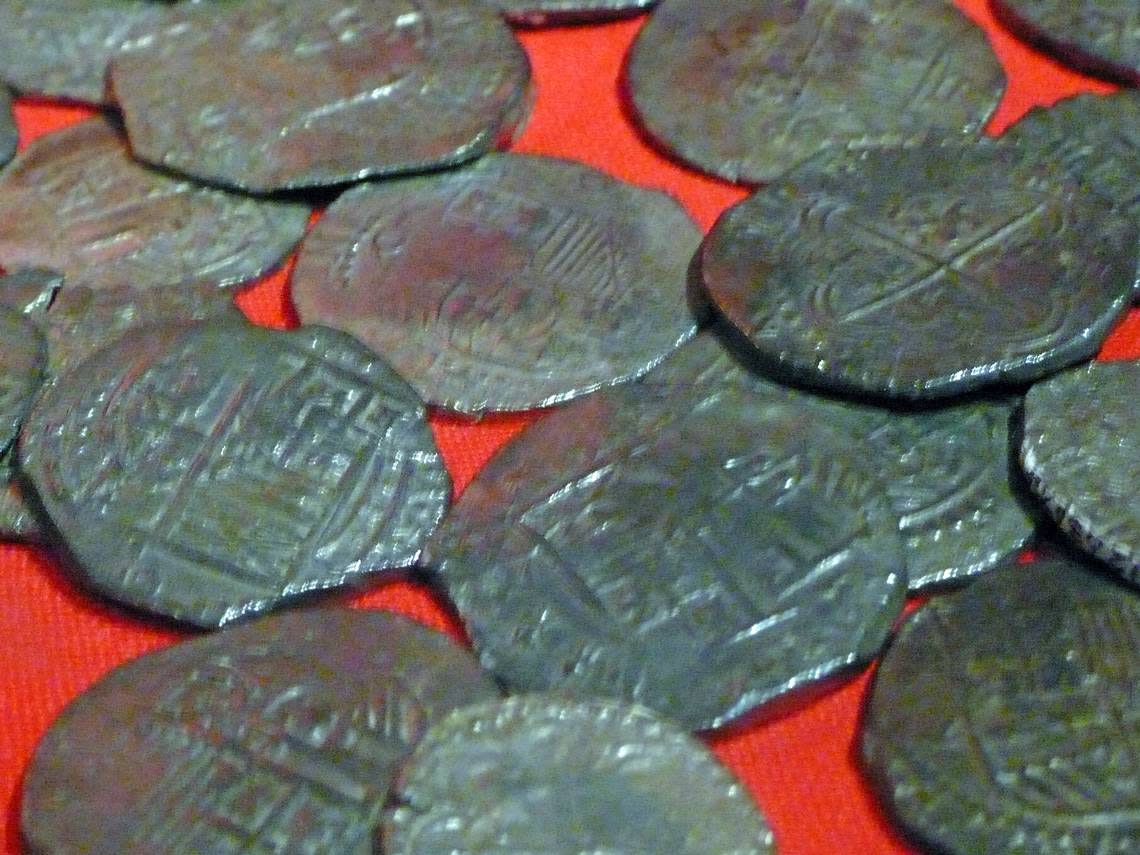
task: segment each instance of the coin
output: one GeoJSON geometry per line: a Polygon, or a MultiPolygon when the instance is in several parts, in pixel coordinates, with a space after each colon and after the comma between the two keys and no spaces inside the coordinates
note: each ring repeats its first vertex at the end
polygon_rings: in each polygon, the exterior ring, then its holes
{"type": "Polygon", "coordinates": [[[344,329],[390,361],[429,403],[469,413],[548,406],[643,373],[696,331],[685,294],[688,265],[700,242],[700,232],[677,203],[663,194],[624,184],[580,163],[523,155],[487,155],[468,168],[357,187],[346,192],[330,208],[304,242],[292,281],[294,303],[302,321],[344,329]]]}
{"type": "Polygon", "coordinates": [[[10,449],[0,454],[0,540],[39,541],[44,539],[44,527],[37,513],[29,504],[19,483],[13,465],[14,450],[10,449]]]}
{"type": "Polygon", "coordinates": [[[510,134],[528,107],[529,67],[525,53],[498,14],[486,4],[469,0],[377,0],[366,8],[344,0],[316,0],[298,5],[287,0],[247,0],[228,8],[198,7],[172,14],[155,32],[140,37],[112,61],[109,74],[136,157],[205,180],[259,192],[342,183],[371,176],[416,171],[454,164],[483,155],[503,134],[510,134]],[[174,89],[164,82],[172,78],[181,82],[174,89]]]}
{"type": "Polygon", "coordinates": [[[427,426],[422,402],[388,366],[344,334],[315,326],[285,333],[238,322],[139,327],[59,378],[45,390],[24,425],[20,464],[77,560],[79,576],[98,591],[127,604],[204,626],[216,626],[308,591],[346,584],[370,572],[410,564],[441,516],[450,491],[448,479],[427,426]]]}
{"type": "Polygon", "coordinates": [[[8,162],[15,155],[18,139],[18,133],[12,109],[11,97],[6,88],[0,85],[0,165],[8,162]]]}
{"type": "Polygon", "coordinates": [[[1071,561],[1048,561],[997,570],[953,595],[935,598],[909,618],[879,665],[863,720],[862,760],[894,816],[909,833],[948,855],[1007,852],[1092,854],[1136,851],[1140,844],[1140,829],[1136,820],[1138,763],[1134,746],[1140,733],[1140,710],[1136,694],[1140,605],[1138,595],[1071,561]]]}
{"type": "Polygon", "coordinates": [[[651,137],[674,155],[704,171],[732,180],[754,183],[771,179],[826,145],[865,146],[901,141],[936,127],[954,135],[979,131],[997,106],[1005,85],[1004,75],[983,34],[950,3],[917,0],[727,0],[711,4],[697,0],[663,0],[638,35],[627,66],[627,84],[637,116],[651,137]]]}
{"type": "Polygon", "coordinates": [[[574,695],[618,697],[642,704],[693,729],[715,727],[797,687],[874,656],[901,607],[906,585],[900,539],[874,473],[846,453],[850,441],[805,410],[729,383],[664,388],[648,382],[616,387],[580,399],[545,416],[502,450],[465,490],[428,548],[428,562],[456,606],[484,663],[514,692],[556,688],[574,695]]]}
{"type": "Polygon", "coordinates": [[[0,304],[17,310],[34,318],[42,316],[55,299],[56,295],[63,283],[63,276],[53,271],[42,269],[31,268],[0,277],[0,304]]]}
{"type": "Polygon", "coordinates": [[[16,436],[33,397],[42,382],[45,358],[45,344],[42,336],[32,323],[17,310],[0,305],[0,453],[6,451],[16,436]]]}
{"type": "Polygon", "coordinates": [[[503,13],[510,21],[521,24],[537,26],[574,23],[586,23],[635,14],[654,5],[657,0],[488,0],[492,5],[503,13]]]}
{"type": "Polygon", "coordinates": [[[492,700],[499,694],[471,656],[441,635],[395,615],[360,610],[322,609],[283,614],[206,636],[136,659],[112,671],[68,706],[40,742],[25,778],[21,828],[32,851],[45,855],[207,852],[369,853],[388,790],[402,762],[429,726],[458,706],[492,700]]]}
{"type": "Polygon", "coordinates": [[[1063,530],[1078,541],[1083,548],[1113,565],[1128,579],[1140,582],[1140,500],[1136,488],[1140,480],[1140,425],[1136,417],[1136,398],[1140,390],[1140,361],[1094,363],[1062,374],[1031,388],[1025,400],[1025,425],[1020,457],[1033,490],[1042,497],[1063,530]]]}
{"type": "Polygon", "coordinates": [[[886,148],[863,152],[827,151],[725,212],[705,241],[701,263],[707,292],[725,318],[749,340],[770,370],[811,386],[901,399],[928,399],[956,395],[992,384],[1030,381],[1092,356],[1129,304],[1137,267],[1138,225],[1115,212],[1096,195],[1079,187],[1055,161],[1039,162],[1016,146],[982,142],[886,148]]]}
{"type": "Polygon", "coordinates": [[[740,783],[693,737],[647,710],[610,701],[573,702],[545,695],[531,695],[459,708],[430,728],[411,756],[395,787],[399,807],[384,817],[383,851],[392,855],[433,855],[444,852],[585,853],[628,852],[688,855],[765,855],[774,851],[772,834],[740,783]]]}

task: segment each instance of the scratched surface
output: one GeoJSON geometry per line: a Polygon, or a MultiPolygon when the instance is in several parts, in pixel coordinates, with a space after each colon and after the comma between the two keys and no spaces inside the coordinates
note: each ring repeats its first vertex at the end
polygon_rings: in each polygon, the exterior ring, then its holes
{"type": "Polygon", "coordinates": [[[468,413],[546,406],[643,373],[696,331],[686,298],[687,270],[701,233],[677,203],[664,194],[622,183],[586,166],[562,160],[521,155],[488,155],[469,167],[438,174],[360,186],[341,195],[305,240],[292,280],[293,300],[302,321],[345,329],[391,362],[429,403],[468,413]]]}
{"type": "Polygon", "coordinates": [[[368,177],[450,165],[477,157],[511,134],[529,108],[529,64],[524,52],[499,15],[487,4],[470,0],[318,0],[301,4],[280,0],[249,0],[222,10],[208,4],[176,13],[111,61],[109,76],[136,156],[212,182],[258,191],[336,184],[368,177]],[[181,82],[175,89],[164,83],[172,78],[181,82]]]}
{"type": "Polygon", "coordinates": [[[145,853],[338,853],[368,855],[389,787],[401,764],[430,725],[458,706],[494,700],[499,693],[471,656],[442,635],[396,615],[359,610],[323,609],[287,613],[193,640],[131,661],[110,673],[68,706],[40,742],[25,780],[21,825],[30,850],[41,855],[141,855],[145,853]]]}
{"type": "Polygon", "coordinates": [[[78,561],[80,574],[93,588],[130,605],[205,626],[215,626],[302,592],[344,584],[367,573],[410,564],[441,515],[449,494],[449,481],[426,424],[423,404],[391,368],[345,335],[319,326],[291,332],[272,331],[237,321],[143,327],[59,378],[33,409],[22,437],[19,462],[78,561]]]}

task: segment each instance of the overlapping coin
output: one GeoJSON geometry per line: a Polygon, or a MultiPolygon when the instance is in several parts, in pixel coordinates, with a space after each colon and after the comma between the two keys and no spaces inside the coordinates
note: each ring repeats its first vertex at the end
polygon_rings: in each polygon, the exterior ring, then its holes
{"type": "Polygon", "coordinates": [[[428,402],[468,413],[546,406],[643,373],[696,331],[686,298],[687,268],[701,234],[679,205],[663,194],[624,184],[580,163],[522,155],[490,155],[463,169],[352,188],[336,201],[305,240],[293,278],[293,299],[302,321],[342,328],[388,359],[428,402]]]}
{"type": "Polygon", "coordinates": [[[530,695],[458,709],[428,730],[402,772],[394,794],[401,806],[385,818],[382,850],[390,855],[433,855],[464,852],[569,853],[633,852],[678,855],[764,855],[774,852],[772,835],[743,788],[696,739],[647,710],[610,701],[570,702],[555,696],[530,695]]]}
{"type": "Polygon", "coordinates": [[[21,821],[30,850],[45,855],[134,855],[143,853],[274,852],[370,854],[389,787],[403,761],[430,726],[460,705],[491,701],[499,693],[470,656],[441,635],[402,618],[378,612],[323,609],[271,617],[146,655],[114,670],[68,706],[40,742],[25,779],[21,821]]]}
{"type": "Polygon", "coordinates": [[[127,604],[208,627],[268,608],[286,597],[343,584],[382,569],[409,565],[440,518],[449,495],[449,482],[425,421],[424,405],[388,365],[344,334],[316,326],[282,333],[234,321],[140,327],[57,379],[40,398],[26,422],[21,445],[21,465],[80,565],[77,572],[95,589],[127,604]]]}

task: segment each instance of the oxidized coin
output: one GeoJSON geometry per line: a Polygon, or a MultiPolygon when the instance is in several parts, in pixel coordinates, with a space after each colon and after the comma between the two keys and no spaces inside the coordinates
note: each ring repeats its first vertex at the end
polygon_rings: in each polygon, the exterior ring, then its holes
{"type": "Polygon", "coordinates": [[[491,701],[499,694],[471,656],[438,633],[395,615],[369,611],[321,609],[289,613],[203,637],[131,661],[113,671],[65,709],[39,744],[24,782],[22,829],[31,850],[44,855],[141,855],[145,853],[337,853],[370,855],[387,793],[402,763],[430,725],[461,705],[491,701]]]}
{"type": "Polygon", "coordinates": [[[33,397],[42,383],[46,353],[44,339],[33,323],[18,310],[0,305],[0,453],[5,452],[14,439],[33,397]]]}
{"type": "Polygon", "coordinates": [[[765,182],[827,145],[864,147],[902,141],[935,127],[954,135],[979,131],[996,107],[1004,89],[1005,77],[983,34],[949,2],[920,0],[761,0],[663,0],[639,34],[629,60],[627,78],[633,104],[648,134],[678,157],[710,173],[736,181],[765,182]]]}
{"type": "Polygon", "coordinates": [[[12,104],[10,95],[6,88],[0,85],[0,165],[8,162],[15,154],[18,141],[18,132],[12,109],[12,104]]]}
{"type": "Polygon", "coordinates": [[[0,174],[0,263],[8,269],[46,266],[95,288],[130,286],[139,288],[201,283],[228,286],[249,280],[280,264],[303,234],[310,213],[307,205],[254,198],[202,187],[172,178],[133,161],[123,139],[106,119],[93,119],[36,140],[0,174]]]}
{"type": "Polygon", "coordinates": [[[303,243],[293,280],[293,298],[302,321],[342,328],[388,359],[428,402],[468,413],[538,407],[560,402],[645,372],[696,331],[685,294],[688,265],[700,242],[700,232],[677,203],[663,194],[624,184],[584,165],[551,158],[516,155],[488,155],[466,169],[352,188],[335,202],[303,243]]]}
{"type": "Polygon", "coordinates": [[[1074,562],[1048,561],[1000,569],[954,594],[933,599],[906,622],[878,669],[863,722],[862,759],[883,796],[905,829],[948,855],[987,853],[1094,855],[1140,851],[1140,765],[1135,747],[1140,736],[1140,704],[1136,689],[1140,671],[1140,596],[1074,562]]]}
{"type": "Polygon", "coordinates": [[[674,855],[764,855],[774,852],[772,834],[744,789],[698,740],[643,708],[610,701],[573,702],[553,696],[529,695],[457,709],[427,731],[400,775],[394,792],[401,806],[384,816],[383,852],[393,855],[429,855],[482,852],[575,855],[582,853],[656,853],[674,855]]]}
{"type": "Polygon", "coordinates": [[[427,426],[422,403],[389,366],[344,334],[316,326],[283,333],[238,322],[139,327],[52,382],[27,418],[21,442],[21,465],[78,561],[79,571],[93,587],[125,603],[208,627],[270,607],[287,596],[348,583],[370,571],[410,564],[442,515],[450,485],[427,426]]]}
{"type": "Polygon", "coordinates": [[[1043,498],[1062,529],[1078,540],[1082,547],[1113,565],[1128,579],[1140,582],[1140,422],[1137,417],[1137,400],[1140,395],[1140,360],[1092,364],[1072,370],[1033,387],[1026,396],[1024,436],[1020,455],[1032,489],[1043,498]]]}
{"type": "Polygon", "coordinates": [[[644,10],[655,4],[658,0],[485,0],[505,15],[512,22],[537,26],[555,24],[592,22],[636,13],[644,10]]]}
{"type": "Polygon", "coordinates": [[[156,32],[141,37],[111,62],[110,78],[136,157],[210,181],[256,191],[328,185],[379,175],[422,170],[462,162],[483,154],[521,121],[529,103],[529,65],[525,54],[497,12],[476,0],[377,0],[365,6],[343,0],[313,0],[299,5],[288,0],[245,0],[228,8],[198,7],[172,14],[156,32]],[[181,81],[174,89],[163,81],[181,81]]]}
{"type": "Polygon", "coordinates": [[[925,399],[954,395],[991,384],[1030,381],[1092,355],[1129,304],[1137,264],[1138,226],[1076,183],[1055,161],[1037,162],[1018,146],[979,142],[823,153],[723,214],[702,249],[702,271],[708,293],[726,319],[752,342],[759,358],[775,371],[814,386],[900,398],[925,399]]]}
{"type": "Polygon", "coordinates": [[[877,652],[902,604],[906,586],[900,541],[875,474],[846,453],[851,441],[826,427],[816,414],[730,383],[662,388],[652,383],[634,383],[590,395],[544,417],[498,454],[464,492],[429,547],[430,560],[465,622],[484,664],[514,690],[558,689],[580,696],[622,697],[645,705],[694,729],[715,727],[799,686],[870,658],[877,652]]]}

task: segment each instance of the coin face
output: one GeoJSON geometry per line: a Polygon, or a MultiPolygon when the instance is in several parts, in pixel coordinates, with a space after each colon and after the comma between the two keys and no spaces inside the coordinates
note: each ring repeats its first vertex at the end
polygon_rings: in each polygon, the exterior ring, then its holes
{"type": "Polygon", "coordinates": [[[282,332],[231,322],[140,327],[56,380],[36,404],[21,440],[21,466],[80,564],[79,573],[96,589],[127,604],[208,627],[272,606],[287,596],[348,583],[366,573],[410,564],[442,514],[450,485],[427,426],[422,403],[390,367],[344,334],[318,327],[282,332]]]}
{"type": "Polygon", "coordinates": [[[1135,851],[1140,845],[1136,780],[1140,772],[1134,748],[1140,729],[1140,710],[1136,697],[1137,641],[1140,636],[1140,596],[1075,563],[1059,560],[1005,568],[977,580],[960,592],[931,600],[905,623],[877,670],[863,722],[862,761],[896,819],[913,835],[947,855],[973,855],[980,852],[1093,853],[1135,851]]]}
{"type": "Polygon", "coordinates": [[[320,0],[299,5],[284,0],[251,0],[222,9],[204,5],[174,14],[153,33],[137,39],[111,62],[110,78],[136,157],[212,182],[257,191],[336,184],[371,176],[423,170],[458,163],[481,155],[519,123],[528,106],[529,66],[524,52],[498,14],[488,4],[466,0],[377,0],[366,9],[346,0],[320,0]],[[173,90],[162,82],[171,78],[183,82],[173,90]]]}
{"type": "Polygon", "coordinates": [[[0,85],[0,164],[6,163],[15,155],[18,139],[17,130],[13,113],[10,94],[4,87],[0,85]]]}
{"type": "Polygon", "coordinates": [[[430,725],[460,705],[490,701],[499,694],[472,657],[443,636],[395,615],[359,610],[320,609],[288,613],[205,636],[129,662],[103,678],[66,708],[40,742],[25,778],[21,828],[33,852],[55,855],[128,855],[161,852],[369,853],[387,793],[400,765],[430,725]]]}
{"type": "Polygon", "coordinates": [[[894,398],[927,399],[956,395],[991,384],[1029,381],[1092,356],[1130,302],[1137,262],[1138,224],[1116,212],[1051,161],[1038,163],[1018,147],[991,143],[908,146],[860,152],[826,152],[727,211],[715,225],[703,248],[702,270],[707,292],[727,321],[750,341],[757,355],[772,370],[813,386],[894,398]]]}
{"type": "Polygon", "coordinates": [[[1004,75],[983,34],[950,3],[917,0],[725,0],[712,4],[695,0],[663,0],[639,34],[628,62],[627,81],[637,116],[654,140],[683,160],[703,170],[734,181],[766,182],[825,146],[868,146],[903,140],[936,127],[952,135],[979,131],[996,107],[1004,88],[1004,75]]]}
{"type": "Polygon", "coordinates": [[[20,311],[0,305],[0,453],[6,451],[14,439],[29,407],[33,396],[38,390],[43,378],[45,358],[45,345],[43,337],[32,323],[20,311]]]}
{"type": "Polygon", "coordinates": [[[1030,389],[1025,401],[1025,426],[1020,456],[1032,489],[1042,497],[1062,528],[1087,550],[1110,563],[1131,580],[1140,580],[1140,503],[1135,486],[1140,482],[1140,429],[1136,417],[1136,396],[1140,389],[1140,362],[1095,363],[1068,371],[1030,389]]]}
{"type": "Polygon", "coordinates": [[[294,303],[302,321],[344,329],[389,360],[429,403],[469,413],[541,407],[644,373],[696,330],[686,299],[687,269],[701,234],[679,205],[663,194],[627,185],[583,165],[550,158],[519,155],[488,155],[465,169],[357,187],[340,196],[305,240],[292,281],[294,303]]]}
{"type": "Polygon", "coordinates": [[[774,851],[772,835],[743,788],[701,743],[671,723],[642,708],[609,701],[571,702],[556,696],[530,695],[465,707],[451,713],[427,732],[400,775],[395,798],[402,805],[384,818],[384,852],[394,855],[432,855],[443,852],[506,852],[569,855],[586,852],[675,853],[679,855],[765,855],[774,851]]]}

